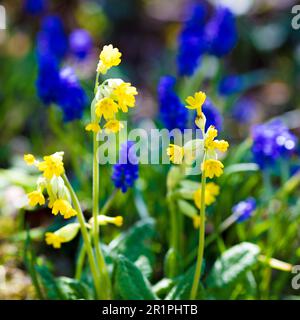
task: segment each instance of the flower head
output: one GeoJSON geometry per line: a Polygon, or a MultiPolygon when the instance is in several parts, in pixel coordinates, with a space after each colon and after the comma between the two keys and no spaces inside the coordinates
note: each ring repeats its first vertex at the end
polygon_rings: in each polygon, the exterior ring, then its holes
{"type": "Polygon", "coordinates": [[[92,123],[94,122],[87,124],[85,128],[86,131],[91,131],[95,133],[101,132],[102,131],[100,125],[97,123],[92,123]]]}
{"type": "Polygon", "coordinates": [[[134,148],[133,147],[134,143],[132,141],[128,141],[122,145],[120,151],[120,155],[118,163],[114,165],[113,169],[112,180],[116,188],[121,189],[124,194],[127,190],[127,189],[132,187],[135,181],[138,177],[138,173],[139,169],[138,164],[138,160],[134,152],[134,148]]]}
{"type": "MultiPolygon", "coordinates": [[[[220,190],[219,186],[212,182],[210,182],[206,184],[205,193],[205,205],[208,206],[215,202],[216,200],[216,196],[219,194],[220,190]]],[[[194,201],[196,206],[200,209],[201,205],[201,189],[199,189],[195,191],[194,196],[194,201]]]]}
{"type": "Polygon", "coordinates": [[[135,87],[131,86],[131,84],[129,83],[124,82],[119,85],[115,87],[113,91],[113,95],[117,101],[123,113],[124,112],[128,112],[128,107],[132,107],[131,108],[135,106],[135,97],[138,93],[135,87]]]}
{"type": "Polygon", "coordinates": [[[224,166],[219,160],[209,159],[208,160],[204,160],[206,161],[202,164],[202,170],[205,174],[206,177],[213,178],[214,176],[218,177],[222,175],[224,166]]]}
{"type": "Polygon", "coordinates": [[[105,129],[107,133],[115,133],[119,132],[123,127],[124,129],[124,126],[120,121],[116,120],[109,120],[104,126],[105,129]]]}
{"type": "Polygon", "coordinates": [[[27,195],[28,197],[30,207],[31,206],[36,206],[37,204],[42,205],[46,204],[45,203],[45,199],[42,192],[38,190],[32,192],[27,195]]]}
{"type": "Polygon", "coordinates": [[[216,149],[222,152],[226,152],[229,146],[229,144],[227,141],[223,140],[215,140],[218,134],[218,132],[215,128],[214,126],[210,126],[207,131],[206,133],[205,142],[205,148],[208,150],[214,150],[216,149]]]}
{"type": "Polygon", "coordinates": [[[58,177],[64,173],[63,156],[63,152],[57,152],[49,156],[45,156],[43,161],[39,163],[38,164],[38,169],[44,173],[45,178],[50,179],[54,176],[54,175],[58,177]]]}
{"type": "Polygon", "coordinates": [[[118,106],[114,101],[113,99],[106,97],[97,102],[96,105],[95,112],[98,118],[100,118],[103,116],[106,120],[113,119],[116,112],[118,112],[118,106]]]}
{"type": "Polygon", "coordinates": [[[25,154],[24,156],[24,160],[27,164],[28,165],[32,165],[34,164],[36,160],[34,156],[31,154],[25,154]]]}
{"type": "Polygon", "coordinates": [[[221,57],[229,53],[235,46],[237,42],[237,32],[235,20],[235,17],[231,11],[227,8],[219,6],[214,15],[211,19],[206,26],[205,30],[206,36],[206,40],[208,44],[208,51],[209,53],[218,57],[221,57]]]}
{"type": "MultiPolygon", "coordinates": [[[[104,215],[98,215],[97,218],[99,225],[104,225],[113,224],[118,227],[121,227],[123,224],[123,217],[121,216],[111,217],[104,215]]],[[[89,224],[93,225],[94,220],[92,217],[89,221],[89,224]]]]}
{"type": "Polygon", "coordinates": [[[195,93],[194,96],[190,96],[186,98],[186,104],[187,102],[186,108],[191,109],[195,109],[197,110],[197,114],[200,115],[202,114],[202,107],[206,99],[206,95],[204,92],[200,91],[195,93]]]}
{"type": "Polygon", "coordinates": [[[107,74],[106,73],[110,68],[114,66],[118,66],[121,62],[121,55],[122,55],[117,48],[112,48],[114,47],[110,44],[111,45],[105,45],[102,50],[100,54],[100,60],[98,66],[97,71],[103,74],[107,74]]]}
{"type": "Polygon", "coordinates": [[[275,120],[268,123],[263,124],[255,126],[252,131],[252,135],[253,141],[252,151],[254,158],[256,162],[262,169],[266,167],[271,166],[279,159],[291,156],[295,150],[297,145],[297,137],[291,133],[286,125],[279,120],[275,120]]]}
{"type": "Polygon", "coordinates": [[[52,212],[55,216],[56,215],[59,213],[64,216],[65,219],[67,219],[77,215],[76,211],[72,208],[71,204],[66,200],[62,199],[58,199],[54,201],[52,208],[52,212]]]}
{"type": "Polygon", "coordinates": [[[250,218],[255,210],[256,208],[256,203],[255,199],[250,197],[251,198],[245,199],[247,200],[242,201],[235,205],[232,209],[235,216],[238,222],[242,222],[250,218]]]}
{"type": "Polygon", "coordinates": [[[185,109],[179,98],[175,92],[174,88],[176,83],[176,79],[171,76],[165,76],[160,79],[158,86],[158,95],[160,114],[160,118],[164,126],[170,131],[174,129],[178,129],[182,131],[187,128],[188,116],[188,110],[185,109]]]}
{"type": "Polygon", "coordinates": [[[182,76],[191,76],[199,65],[201,56],[204,54],[207,49],[207,43],[205,37],[205,19],[206,11],[203,5],[196,5],[191,8],[192,13],[190,17],[184,24],[178,39],[178,51],[177,62],[179,74],[182,76]]]}
{"type": "Polygon", "coordinates": [[[76,29],[70,34],[69,39],[69,43],[70,51],[79,59],[84,59],[91,51],[93,43],[92,42],[92,38],[90,34],[87,30],[81,29],[76,29]]]}
{"type": "Polygon", "coordinates": [[[169,146],[167,149],[167,155],[170,157],[170,161],[175,164],[182,164],[184,156],[184,148],[174,144],[169,144],[169,146]]]}
{"type": "Polygon", "coordinates": [[[52,245],[54,249],[55,248],[57,249],[61,248],[61,243],[65,242],[65,238],[56,234],[51,232],[47,232],[45,235],[45,240],[48,245],[52,245]]]}

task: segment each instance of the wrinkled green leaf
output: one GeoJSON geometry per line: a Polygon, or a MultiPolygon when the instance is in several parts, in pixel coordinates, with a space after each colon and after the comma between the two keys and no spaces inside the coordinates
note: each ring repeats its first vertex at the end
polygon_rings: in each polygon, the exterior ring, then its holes
{"type": "Polygon", "coordinates": [[[152,291],[151,286],[147,279],[137,267],[128,259],[124,255],[119,255],[116,260],[115,275],[115,288],[117,292],[123,299],[136,300],[153,300],[157,299],[156,295],[152,291]]]}
{"type": "Polygon", "coordinates": [[[258,253],[259,255],[260,250],[258,246],[251,243],[244,242],[229,249],[223,253],[213,266],[207,279],[207,283],[208,287],[213,288],[221,288],[230,285],[235,282],[241,277],[246,274],[257,261],[258,253]]]}

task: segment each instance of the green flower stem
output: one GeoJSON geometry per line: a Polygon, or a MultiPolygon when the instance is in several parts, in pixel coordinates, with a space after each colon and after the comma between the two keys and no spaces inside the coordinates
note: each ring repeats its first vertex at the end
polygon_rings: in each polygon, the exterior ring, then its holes
{"type": "Polygon", "coordinates": [[[170,249],[173,249],[173,255],[170,262],[170,272],[169,277],[174,277],[177,275],[178,271],[177,255],[178,253],[178,228],[176,216],[176,209],[174,199],[171,193],[170,192],[167,196],[168,207],[169,207],[171,218],[170,223],[171,221],[170,236],[170,249]]]}
{"type": "Polygon", "coordinates": [[[106,215],[112,204],[116,197],[118,193],[119,189],[114,189],[112,193],[105,203],[100,212],[100,215],[106,215]]]}
{"type": "Polygon", "coordinates": [[[76,280],[80,280],[81,278],[83,268],[85,261],[86,255],[86,251],[85,246],[86,245],[82,244],[79,252],[76,265],[75,278],[76,280]]]}
{"type": "Polygon", "coordinates": [[[77,213],[78,222],[79,222],[83,239],[84,245],[87,253],[94,284],[96,290],[97,298],[102,299],[102,295],[103,293],[101,289],[96,265],[92,248],[90,241],[85,219],[81,209],[79,201],[66,175],[64,174],[63,173],[62,177],[66,186],[67,187],[69,191],[71,196],[72,202],[77,213]]]}
{"type": "MultiPolygon", "coordinates": [[[[191,300],[195,300],[197,295],[198,289],[201,273],[203,259],[205,240],[205,191],[206,183],[205,170],[202,171],[201,184],[201,199],[200,218],[199,239],[198,247],[197,260],[195,273],[191,292],[190,297],[191,300]]],[[[204,163],[206,156],[204,153],[203,163],[204,163]]]]}
{"type": "Polygon", "coordinates": [[[98,147],[97,134],[93,132],[93,211],[93,218],[94,222],[93,227],[93,239],[95,250],[97,265],[99,270],[100,276],[103,286],[102,290],[106,299],[111,299],[111,286],[110,279],[106,265],[105,260],[102,253],[100,243],[100,230],[98,221],[99,207],[99,165],[97,159],[97,151],[98,147]]]}

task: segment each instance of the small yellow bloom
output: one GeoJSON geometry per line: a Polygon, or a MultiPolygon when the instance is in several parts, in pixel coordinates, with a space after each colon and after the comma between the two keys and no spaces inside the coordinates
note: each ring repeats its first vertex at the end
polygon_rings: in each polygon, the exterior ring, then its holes
{"type": "MultiPolygon", "coordinates": [[[[110,223],[116,225],[117,227],[121,227],[123,224],[123,217],[121,216],[111,217],[104,215],[99,215],[97,216],[98,224],[104,226],[110,223]]],[[[89,224],[92,225],[93,225],[94,221],[94,218],[92,218],[89,220],[89,224]]]]}
{"type": "Polygon", "coordinates": [[[214,149],[214,139],[217,137],[218,133],[217,129],[213,126],[210,126],[207,131],[206,133],[205,142],[205,148],[210,149],[214,149]]]}
{"type": "Polygon", "coordinates": [[[86,125],[85,130],[87,131],[91,131],[95,133],[101,132],[102,131],[100,125],[97,123],[90,123],[86,125]]]}
{"type": "Polygon", "coordinates": [[[61,243],[65,242],[65,238],[56,234],[51,232],[47,232],[45,235],[45,240],[48,245],[52,245],[54,249],[55,248],[57,249],[61,248],[61,243]]]}
{"type": "MultiPolygon", "coordinates": [[[[216,196],[219,194],[220,190],[219,186],[212,182],[210,182],[206,184],[205,193],[205,205],[209,206],[210,205],[214,202],[216,201],[216,196]]],[[[194,202],[198,209],[199,208],[200,210],[201,204],[201,189],[198,189],[194,194],[194,202]]]]}
{"type": "Polygon", "coordinates": [[[107,122],[104,127],[107,133],[111,133],[109,132],[116,133],[120,131],[120,130],[124,128],[124,126],[120,121],[116,120],[111,120],[107,122]]]}
{"type": "Polygon", "coordinates": [[[41,171],[43,171],[43,175],[48,179],[51,179],[55,174],[55,176],[59,176],[63,174],[64,170],[63,161],[62,162],[63,156],[62,158],[63,153],[61,152],[57,152],[53,154],[49,156],[47,156],[43,157],[44,161],[39,163],[37,168],[41,171]]]}
{"type": "Polygon", "coordinates": [[[119,112],[118,111],[118,106],[113,100],[113,99],[106,97],[97,102],[95,110],[97,117],[101,118],[102,116],[107,120],[114,118],[115,113],[119,112]]]}
{"type": "Polygon", "coordinates": [[[184,154],[184,148],[174,144],[169,144],[169,146],[167,149],[167,154],[170,158],[170,161],[175,164],[181,164],[183,160],[184,154]]]}
{"type": "Polygon", "coordinates": [[[131,84],[129,83],[123,82],[114,89],[113,94],[113,95],[118,102],[118,103],[120,107],[123,112],[128,112],[128,107],[134,107],[135,105],[135,97],[138,93],[135,87],[131,86],[131,84]]]}
{"type": "Polygon", "coordinates": [[[187,97],[186,102],[187,103],[186,108],[194,110],[195,109],[197,109],[197,113],[199,117],[202,113],[202,106],[204,103],[206,99],[206,95],[204,92],[200,91],[201,92],[196,92],[194,95],[194,97],[192,96],[187,97]]]}
{"type": "Polygon", "coordinates": [[[206,177],[213,178],[214,176],[219,177],[221,174],[222,176],[224,165],[219,160],[209,159],[204,162],[204,164],[202,164],[202,171],[204,171],[206,177]]]}
{"type": "Polygon", "coordinates": [[[123,217],[121,216],[117,216],[112,218],[111,223],[115,224],[117,227],[121,227],[123,224],[123,217]]]}
{"type": "Polygon", "coordinates": [[[25,154],[24,156],[24,160],[27,164],[28,165],[32,165],[34,164],[36,159],[35,158],[32,154],[25,154]]]}
{"type": "Polygon", "coordinates": [[[223,140],[215,140],[214,143],[214,148],[215,148],[222,152],[226,152],[229,146],[229,143],[227,141],[223,140]]]}
{"type": "Polygon", "coordinates": [[[199,228],[200,226],[201,219],[200,216],[194,216],[193,219],[193,225],[195,229],[199,228]]]}
{"type": "Polygon", "coordinates": [[[72,218],[70,217],[76,216],[77,213],[76,212],[72,207],[70,203],[66,200],[62,199],[59,199],[55,200],[52,206],[52,212],[55,216],[56,215],[59,213],[64,216],[65,219],[72,218]]]}
{"type": "Polygon", "coordinates": [[[36,206],[37,204],[42,205],[46,204],[45,203],[45,199],[42,193],[43,192],[37,191],[33,191],[27,195],[28,197],[30,207],[31,206],[36,206]]]}
{"type": "Polygon", "coordinates": [[[107,74],[106,73],[111,67],[119,65],[121,61],[121,56],[123,55],[119,52],[118,48],[113,48],[113,45],[109,44],[111,45],[105,45],[102,50],[99,57],[100,59],[97,69],[97,71],[103,74],[107,74]]]}

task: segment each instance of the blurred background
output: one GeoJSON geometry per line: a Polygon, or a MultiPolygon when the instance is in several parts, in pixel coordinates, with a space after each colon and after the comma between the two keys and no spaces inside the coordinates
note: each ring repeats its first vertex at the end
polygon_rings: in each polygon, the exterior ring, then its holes
{"type": "MultiPolygon", "coordinates": [[[[201,66],[204,90],[209,80],[209,88],[213,87],[210,96],[224,118],[222,135],[234,146],[248,138],[253,125],[280,116],[297,136],[300,132],[299,92],[300,88],[300,30],[294,30],[291,25],[292,17],[291,9],[298,1],[288,0],[232,0],[210,1],[167,0],[104,0],[92,1],[26,0],[10,1],[0,2],[6,10],[7,29],[0,31],[0,207],[0,299],[25,299],[33,296],[30,278],[25,271],[20,240],[24,240],[26,227],[34,229],[36,239],[41,239],[44,228],[48,227],[52,217],[46,208],[33,213],[26,208],[26,194],[35,183],[36,177],[23,163],[23,154],[29,152],[40,156],[65,149],[65,161],[74,186],[79,189],[84,208],[88,211],[90,207],[90,178],[91,144],[83,129],[89,117],[89,104],[93,96],[94,77],[100,50],[103,45],[111,43],[122,52],[122,64],[112,72],[112,77],[121,77],[131,82],[139,91],[136,108],[132,111],[130,120],[133,125],[147,128],[163,126],[157,90],[160,78],[166,74],[178,77],[177,65],[178,37],[183,24],[190,18],[190,8],[193,3],[205,4],[209,15],[217,3],[227,6],[235,15],[239,39],[234,49],[221,60],[214,56],[208,56],[202,59],[201,66]],[[50,85],[57,80],[51,66],[60,70],[60,77],[66,82],[62,92],[54,92],[50,85]],[[55,60],[45,59],[47,50],[54,52],[55,60]],[[230,76],[227,81],[221,82],[225,76],[230,76]]],[[[142,170],[137,186],[138,190],[148,192],[143,204],[136,193],[119,196],[115,207],[122,210],[122,214],[133,210],[150,211],[152,215],[159,218],[165,207],[163,200],[157,201],[157,186],[161,187],[160,177],[167,171],[163,168],[142,170]],[[149,186],[149,179],[156,181],[149,186]]],[[[74,257],[74,245],[68,243],[63,254],[57,257],[54,251],[39,247],[39,252],[44,252],[55,261],[57,274],[71,274],[71,262],[74,257]]],[[[112,189],[110,179],[106,178],[103,183],[102,196],[104,200],[112,189]]],[[[136,216],[128,214],[126,225],[136,221],[136,216]]],[[[154,251],[159,253],[162,240],[158,238],[154,251]]],[[[101,169],[104,176],[110,174],[110,167],[101,169]]],[[[111,229],[103,236],[111,238],[115,230],[111,229]]],[[[188,80],[181,76],[182,83],[188,80]]]]}

